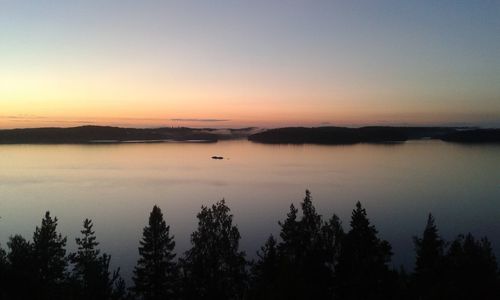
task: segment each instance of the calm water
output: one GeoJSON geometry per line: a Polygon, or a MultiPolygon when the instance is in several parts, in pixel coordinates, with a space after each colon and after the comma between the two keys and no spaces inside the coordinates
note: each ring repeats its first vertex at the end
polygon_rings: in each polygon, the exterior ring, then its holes
{"type": "Polygon", "coordinates": [[[78,234],[83,218],[92,218],[102,249],[113,255],[113,264],[122,266],[122,275],[129,277],[137,258],[137,246],[152,206],[157,203],[162,209],[176,239],[178,253],[184,252],[189,245],[189,236],[197,224],[196,215],[202,205],[208,205],[223,198],[227,200],[242,235],[241,245],[251,258],[270,233],[276,233],[279,229],[277,221],[284,219],[290,203],[300,203],[306,189],[311,189],[318,212],[328,217],[335,212],[341,217],[347,228],[351,211],[358,200],[366,207],[370,218],[377,227],[382,237],[390,241],[394,249],[394,264],[412,267],[414,254],[411,236],[422,233],[428,212],[435,214],[438,226],[445,238],[451,238],[462,232],[471,232],[476,235],[488,235],[492,241],[496,254],[500,256],[500,146],[465,146],[433,141],[417,141],[394,145],[322,146],[262,145],[240,140],[209,144],[174,143],[170,144],[82,145],[0,145],[0,242],[4,247],[9,235],[18,233],[30,239],[46,210],[59,217],[60,231],[69,237],[68,248],[75,249],[74,237],[78,234]],[[227,159],[219,161],[210,159],[211,155],[222,155],[227,159]]]}

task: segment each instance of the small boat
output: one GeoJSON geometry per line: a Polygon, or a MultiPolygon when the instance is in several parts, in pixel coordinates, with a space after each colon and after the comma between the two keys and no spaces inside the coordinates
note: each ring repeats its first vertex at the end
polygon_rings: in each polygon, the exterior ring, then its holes
{"type": "Polygon", "coordinates": [[[221,156],[220,156],[213,156],[210,158],[217,160],[221,160],[225,158],[221,156]]]}

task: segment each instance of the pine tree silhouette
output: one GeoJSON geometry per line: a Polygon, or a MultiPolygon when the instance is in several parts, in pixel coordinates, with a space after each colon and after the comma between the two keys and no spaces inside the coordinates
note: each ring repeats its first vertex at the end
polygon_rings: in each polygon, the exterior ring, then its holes
{"type": "Polygon", "coordinates": [[[415,237],[414,240],[416,251],[416,256],[415,271],[414,275],[415,279],[415,294],[418,295],[424,299],[438,299],[443,297],[444,283],[444,251],[445,243],[441,238],[438,233],[434,218],[431,213],[428,216],[427,223],[422,238],[415,237]]]}
{"type": "Polygon", "coordinates": [[[204,206],[198,216],[198,228],[191,236],[192,248],[186,252],[182,262],[184,277],[184,299],[241,299],[245,290],[247,274],[245,268],[246,264],[245,253],[239,251],[240,234],[237,227],[232,224],[233,217],[230,213],[230,209],[226,205],[224,199],[208,208],[204,206]]]}
{"type": "Polygon", "coordinates": [[[444,278],[446,278],[446,298],[455,299],[498,299],[500,296],[498,289],[497,264],[491,245],[487,238],[476,240],[470,233],[465,236],[460,235],[452,242],[445,258],[445,271],[444,278]]]}
{"type": "Polygon", "coordinates": [[[31,299],[38,296],[35,291],[36,281],[36,269],[33,258],[33,246],[20,235],[16,235],[10,237],[7,243],[9,250],[7,257],[7,261],[8,265],[7,269],[6,288],[8,297],[5,299],[31,299]]]}
{"type": "Polygon", "coordinates": [[[65,248],[67,239],[57,232],[57,218],[52,219],[49,212],[46,212],[45,216],[42,220],[41,226],[36,228],[33,237],[33,256],[38,283],[39,298],[44,299],[57,299],[62,298],[62,288],[66,278],[65,273],[68,262],[65,248]]]}
{"type": "Polygon", "coordinates": [[[350,224],[351,228],[344,238],[337,268],[337,277],[339,285],[339,292],[342,299],[388,299],[388,294],[391,290],[390,283],[392,275],[387,265],[392,255],[390,243],[377,237],[378,232],[375,227],[371,225],[367,217],[366,211],[358,201],[354,210],[353,210],[350,224]]]}
{"type": "Polygon", "coordinates": [[[7,254],[5,250],[1,247],[0,248],[0,299],[4,299],[7,297],[6,284],[8,268],[7,254]]]}
{"type": "Polygon", "coordinates": [[[170,226],[167,226],[162,213],[159,207],[155,205],[149,217],[149,224],[143,229],[143,237],[140,243],[139,251],[140,257],[135,268],[133,277],[134,285],[133,290],[136,295],[145,300],[169,299],[173,299],[177,296],[178,276],[178,269],[177,265],[174,261],[175,256],[174,252],[175,244],[174,237],[170,235],[170,226]]]}
{"type": "Polygon", "coordinates": [[[279,222],[281,229],[280,236],[282,241],[278,247],[281,255],[285,256],[290,263],[294,264],[301,255],[301,249],[300,224],[298,219],[297,221],[297,215],[298,211],[292,203],[291,205],[287,217],[284,222],[279,222]]]}
{"type": "MultiPolygon", "coordinates": [[[[272,297],[282,299],[313,299],[332,298],[334,293],[334,269],[340,248],[341,237],[343,233],[339,218],[334,215],[329,222],[324,222],[321,215],[316,212],[310,192],[306,189],[306,195],[300,205],[302,216],[298,219],[298,211],[292,203],[286,220],[278,223],[281,227],[280,237],[281,241],[278,245],[278,270],[275,274],[274,287],[275,292],[272,297]]],[[[274,282],[267,279],[261,282],[274,282]]],[[[258,264],[266,263],[261,259],[258,264]]]]}
{"type": "Polygon", "coordinates": [[[93,230],[93,224],[91,220],[85,219],[83,223],[82,238],[76,238],[76,243],[78,247],[78,252],[69,254],[69,261],[74,265],[72,279],[76,281],[81,299],[100,299],[108,299],[112,295],[114,282],[119,278],[118,271],[113,272],[113,274],[109,271],[110,255],[104,254],[100,254],[100,250],[96,248],[99,244],[96,240],[95,232],[93,230]]]}
{"type": "Polygon", "coordinates": [[[280,273],[280,259],[278,255],[277,242],[275,238],[271,235],[266,242],[257,253],[258,261],[252,264],[251,273],[251,289],[249,299],[281,299],[283,295],[279,285],[280,273]]]}

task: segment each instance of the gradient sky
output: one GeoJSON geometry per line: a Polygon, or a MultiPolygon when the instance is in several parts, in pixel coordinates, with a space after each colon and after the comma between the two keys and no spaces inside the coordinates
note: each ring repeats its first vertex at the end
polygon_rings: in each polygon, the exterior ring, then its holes
{"type": "Polygon", "coordinates": [[[500,1],[438,1],[284,1],[136,1],[0,0],[0,128],[94,124],[129,126],[195,126],[218,127],[308,125],[423,124],[461,124],[500,127],[500,1]]]}

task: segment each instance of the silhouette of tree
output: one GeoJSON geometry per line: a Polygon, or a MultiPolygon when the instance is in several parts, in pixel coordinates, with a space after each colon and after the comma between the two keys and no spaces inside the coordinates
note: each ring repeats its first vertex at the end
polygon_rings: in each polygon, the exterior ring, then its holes
{"type": "Polygon", "coordinates": [[[399,271],[390,270],[388,266],[392,255],[390,243],[379,238],[375,226],[371,225],[364,208],[358,202],[352,213],[349,233],[344,233],[340,219],[335,214],[326,222],[315,209],[310,192],[306,190],[306,195],[300,205],[300,211],[292,204],[285,220],[279,223],[281,229],[279,242],[271,235],[257,253],[258,259],[251,264],[249,279],[246,270],[245,253],[239,250],[240,233],[224,200],[209,207],[203,206],[198,216],[198,228],[191,236],[191,247],[177,265],[174,261],[175,242],[159,208],[154,206],[140,242],[139,252],[140,256],[133,275],[134,287],[128,291],[118,271],[110,272],[110,256],[100,252],[91,220],[84,220],[80,238],[76,238],[77,250],[66,257],[66,240],[57,230],[57,218],[52,218],[47,211],[40,226],[36,228],[31,243],[18,234],[9,238],[7,252],[0,247],[0,299],[23,299],[114,300],[151,299],[295,299],[417,299],[422,300],[445,299],[500,299],[500,280],[496,258],[488,238],[476,239],[470,234],[460,235],[448,245],[439,235],[433,216],[429,214],[422,237],[414,237],[416,257],[414,274],[407,274],[403,268],[399,271]],[[66,272],[69,261],[73,267],[71,273],[66,272]],[[182,266],[182,279],[178,268],[182,266]]]}
{"type": "Polygon", "coordinates": [[[366,211],[358,201],[354,210],[353,210],[350,224],[351,228],[344,238],[336,270],[339,287],[339,293],[343,299],[389,299],[392,288],[394,274],[390,271],[387,265],[392,255],[390,244],[386,241],[382,240],[377,237],[378,232],[375,227],[371,225],[367,217],[366,211]]]}
{"type": "Polygon", "coordinates": [[[321,254],[322,259],[317,262],[324,265],[322,268],[323,272],[317,275],[323,274],[321,280],[317,280],[320,282],[323,280],[321,288],[325,290],[325,294],[319,296],[326,298],[331,298],[337,294],[336,287],[338,286],[335,281],[338,281],[336,277],[336,267],[338,263],[341,251],[342,244],[345,234],[340,219],[334,214],[327,223],[326,221],[322,227],[322,242],[321,247],[323,248],[321,254]]]}
{"type": "Polygon", "coordinates": [[[269,239],[262,249],[262,255],[261,253],[255,267],[252,271],[252,285],[251,296],[255,299],[287,299],[295,297],[300,300],[299,292],[303,292],[303,287],[300,283],[300,268],[298,264],[302,255],[301,251],[302,245],[300,229],[300,222],[297,217],[298,211],[293,204],[291,204],[287,217],[283,222],[279,222],[281,229],[280,235],[281,241],[276,247],[274,238],[269,239]],[[276,253],[276,270],[271,269],[274,250],[276,253]],[[267,266],[266,270],[261,267],[267,266]]]}
{"type": "Polygon", "coordinates": [[[245,290],[247,274],[245,268],[246,264],[245,253],[239,251],[240,234],[237,227],[232,224],[233,217],[230,213],[230,209],[226,205],[224,199],[208,208],[202,205],[202,211],[197,215],[198,221],[198,228],[191,236],[192,248],[186,252],[182,262],[184,277],[184,299],[241,299],[245,290]]]}
{"type": "Polygon", "coordinates": [[[331,298],[333,294],[334,265],[338,256],[338,252],[340,245],[340,237],[342,230],[339,219],[334,215],[328,223],[323,222],[322,216],[318,214],[312,202],[312,198],[310,192],[306,189],[306,195],[301,205],[302,217],[298,225],[299,230],[298,232],[299,246],[297,250],[298,255],[294,264],[299,280],[296,286],[301,289],[296,290],[296,295],[300,295],[301,299],[320,299],[331,298]]]}
{"type": "Polygon", "coordinates": [[[114,286],[110,299],[113,300],[134,300],[135,298],[131,293],[127,291],[127,289],[126,284],[123,278],[119,276],[116,280],[114,284],[114,286]]]}
{"type": "Polygon", "coordinates": [[[249,299],[279,299],[283,296],[279,286],[279,279],[282,274],[280,274],[280,258],[278,257],[277,240],[271,235],[266,242],[257,253],[258,261],[252,264],[251,273],[251,286],[249,299]]]}
{"type": "Polygon", "coordinates": [[[167,226],[162,213],[159,207],[155,205],[149,217],[149,224],[143,229],[143,237],[140,243],[139,251],[140,257],[134,271],[134,275],[133,280],[135,285],[132,290],[142,299],[148,300],[163,299],[172,299],[177,296],[178,274],[178,267],[174,261],[175,255],[173,251],[175,246],[174,237],[170,235],[170,226],[167,226]]]}
{"type": "Polygon", "coordinates": [[[415,274],[414,272],[416,290],[415,294],[419,295],[422,299],[438,299],[443,297],[443,265],[444,251],[445,243],[440,237],[432,214],[429,214],[422,238],[414,237],[416,253],[415,274]]]}
{"type": "Polygon", "coordinates": [[[447,286],[446,297],[452,299],[498,299],[500,295],[496,289],[497,277],[497,263],[490,244],[487,238],[476,240],[470,233],[465,236],[460,235],[452,242],[446,256],[446,272],[444,277],[448,282],[447,286]]]}
{"type": "MultiPolygon", "coordinates": [[[[285,220],[279,223],[281,227],[280,236],[282,240],[277,247],[277,270],[269,273],[255,272],[260,269],[254,270],[253,282],[261,282],[259,289],[266,291],[273,289],[274,293],[267,294],[267,298],[293,299],[328,298],[333,296],[333,289],[334,269],[340,248],[340,243],[343,232],[339,219],[334,215],[328,222],[324,222],[321,215],[316,212],[310,192],[306,191],[305,197],[301,204],[302,215],[299,221],[297,215],[298,211],[292,204],[285,220]],[[274,280],[270,279],[271,275],[275,276],[274,280]]],[[[256,266],[265,265],[269,258],[265,256],[265,260],[258,261],[256,266]]],[[[271,239],[263,249],[269,251],[271,239]]]]}
{"type": "Polygon", "coordinates": [[[395,283],[393,294],[392,292],[393,299],[414,299],[413,295],[414,291],[411,288],[412,280],[413,278],[410,273],[409,275],[403,266],[400,266],[399,270],[396,272],[394,272],[396,285],[395,283]]]}
{"type": "Polygon", "coordinates": [[[6,284],[7,288],[8,299],[33,299],[38,296],[34,290],[36,279],[35,274],[36,270],[33,259],[33,246],[20,235],[16,235],[10,237],[7,243],[9,250],[7,257],[8,267],[6,284]]]}
{"type": "Polygon", "coordinates": [[[334,272],[341,250],[342,240],[345,235],[344,231],[342,227],[342,223],[337,215],[334,214],[329,221],[325,223],[322,227],[322,237],[324,241],[323,245],[324,249],[325,257],[325,262],[328,268],[334,272]]]}
{"type": "Polygon", "coordinates": [[[301,254],[300,251],[301,245],[299,229],[300,223],[297,219],[297,215],[298,211],[292,203],[291,205],[287,217],[284,222],[279,222],[281,229],[280,236],[282,240],[278,247],[281,256],[284,256],[290,263],[294,264],[298,258],[301,254]]]}
{"type": "Polygon", "coordinates": [[[7,287],[6,283],[8,267],[7,256],[6,251],[2,248],[0,246],[0,299],[4,299],[7,297],[6,292],[6,287],[7,287]]]}
{"type": "Polygon", "coordinates": [[[36,228],[33,237],[33,252],[39,286],[39,294],[41,299],[57,299],[62,297],[62,293],[61,289],[66,278],[65,273],[68,261],[67,260],[65,247],[67,239],[57,232],[57,218],[52,219],[49,212],[46,212],[45,216],[42,220],[41,226],[36,228]]]}
{"type": "Polygon", "coordinates": [[[85,219],[83,223],[82,238],[76,238],[76,242],[78,249],[76,253],[71,253],[69,257],[70,262],[74,265],[72,279],[76,281],[81,299],[109,299],[113,291],[113,285],[119,276],[117,271],[113,272],[113,276],[109,270],[109,266],[111,257],[106,254],[100,254],[100,250],[96,248],[99,244],[96,240],[95,232],[92,230],[93,224],[91,220],[85,219]]]}

